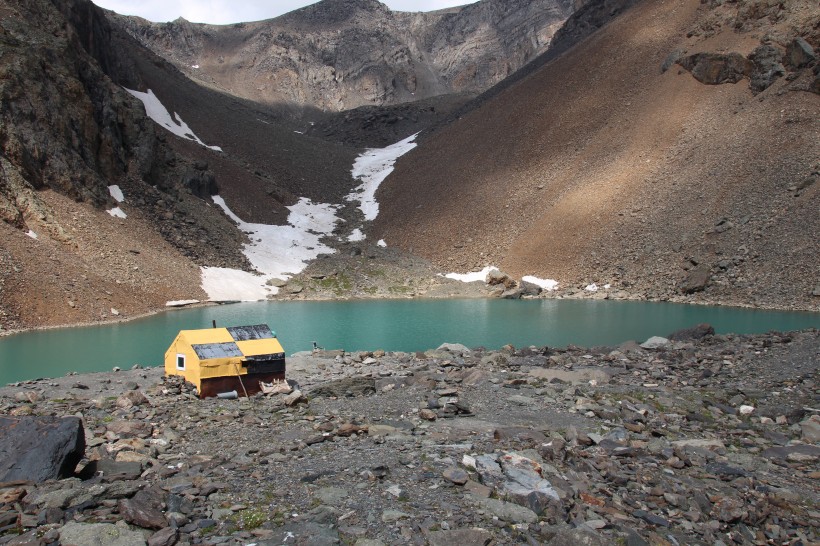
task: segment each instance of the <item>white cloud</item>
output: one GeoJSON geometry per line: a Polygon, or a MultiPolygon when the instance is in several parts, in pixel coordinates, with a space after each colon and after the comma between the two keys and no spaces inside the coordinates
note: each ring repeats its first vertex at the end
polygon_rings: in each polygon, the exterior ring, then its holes
{"type": "MultiPolygon", "coordinates": [[[[145,0],[138,2],[131,0],[92,0],[96,5],[126,15],[136,15],[155,22],[171,21],[181,16],[187,20],[212,24],[227,24],[270,19],[316,2],[308,0],[286,0],[275,2],[264,0],[145,0]]],[[[472,3],[468,0],[390,0],[383,2],[391,9],[397,11],[429,11],[472,3]]]]}

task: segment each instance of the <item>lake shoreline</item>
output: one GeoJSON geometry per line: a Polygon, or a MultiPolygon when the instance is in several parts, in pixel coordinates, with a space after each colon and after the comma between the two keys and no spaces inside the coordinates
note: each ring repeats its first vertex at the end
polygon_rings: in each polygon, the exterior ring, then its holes
{"type": "MultiPolygon", "coordinates": [[[[318,294],[278,295],[267,300],[247,301],[203,301],[180,306],[164,307],[130,316],[122,316],[108,320],[36,326],[12,329],[0,329],[0,338],[37,331],[91,327],[121,324],[178,310],[248,303],[258,303],[263,301],[276,302],[382,301],[483,299],[490,300],[501,299],[488,295],[479,296],[471,295],[466,290],[463,296],[456,295],[444,297],[427,296],[401,297],[371,296],[359,294],[348,297],[336,297],[318,294]]],[[[649,298],[640,294],[634,294],[619,290],[611,293],[603,290],[596,292],[582,292],[562,289],[547,291],[536,297],[522,297],[521,300],[587,300],[628,301],[652,303],[666,303],[697,306],[804,313],[820,313],[820,305],[809,308],[794,306],[761,305],[740,302],[724,303],[713,301],[696,300],[685,298],[649,298]]]]}

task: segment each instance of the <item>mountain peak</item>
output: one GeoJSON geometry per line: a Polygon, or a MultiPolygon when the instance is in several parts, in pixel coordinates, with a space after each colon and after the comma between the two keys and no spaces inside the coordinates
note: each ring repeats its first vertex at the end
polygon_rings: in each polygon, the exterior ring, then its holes
{"type": "Polygon", "coordinates": [[[333,24],[346,21],[360,14],[365,13],[371,14],[380,12],[389,13],[390,9],[384,4],[376,0],[321,0],[321,1],[292,12],[284,17],[291,15],[296,17],[301,20],[307,20],[313,23],[328,24],[333,24]]]}

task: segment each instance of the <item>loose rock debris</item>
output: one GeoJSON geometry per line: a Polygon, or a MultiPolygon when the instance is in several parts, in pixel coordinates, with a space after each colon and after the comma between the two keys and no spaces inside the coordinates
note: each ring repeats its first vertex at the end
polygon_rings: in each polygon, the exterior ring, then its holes
{"type": "Polygon", "coordinates": [[[234,400],[198,400],[191,387],[153,368],[24,382],[0,389],[0,412],[6,415],[81,416],[87,445],[76,478],[0,484],[0,544],[148,544],[152,545],[387,544],[810,544],[820,540],[818,370],[820,334],[814,330],[747,336],[704,334],[701,338],[653,343],[649,349],[632,342],[616,347],[471,349],[455,345],[420,353],[307,353],[289,357],[289,377],[300,385],[293,393],[234,400]]]}

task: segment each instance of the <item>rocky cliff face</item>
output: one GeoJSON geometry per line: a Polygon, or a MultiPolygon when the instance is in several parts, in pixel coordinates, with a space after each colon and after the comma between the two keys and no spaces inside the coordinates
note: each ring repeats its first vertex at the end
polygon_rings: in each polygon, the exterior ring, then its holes
{"type": "Polygon", "coordinates": [[[155,53],[171,61],[191,78],[237,96],[269,104],[290,104],[314,106],[336,112],[361,106],[402,103],[450,93],[483,91],[504,78],[546,49],[554,33],[574,9],[571,0],[486,0],[463,7],[429,13],[394,13],[376,0],[326,0],[272,20],[223,26],[195,24],[181,19],[170,23],[151,23],[140,19],[109,14],[110,18],[155,53]]]}

